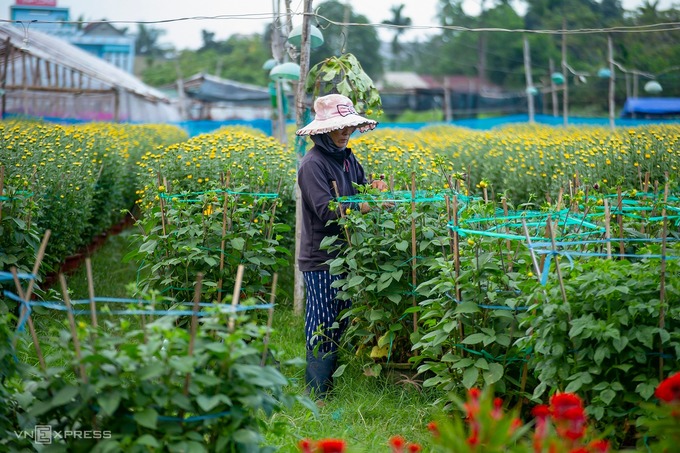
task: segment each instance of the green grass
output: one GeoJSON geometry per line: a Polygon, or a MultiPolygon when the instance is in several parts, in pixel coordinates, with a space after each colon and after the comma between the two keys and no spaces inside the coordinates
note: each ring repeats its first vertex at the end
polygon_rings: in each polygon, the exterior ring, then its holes
{"type": "MultiPolygon", "coordinates": [[[[421,379],[397,371],[384,373],[378,378],[365,376],[359,365],[351,361],[351,356],[343,353],[340,361],[349,364],[342,376],[336,379],[334,391],[324,406],[314,413],[300,404],[285,412],[274,415],[269,423],[285,423],[288,433],[283,437],[269,433],[265,435],[267,444],[276,447],[282,452],[298,452],[298,441],[304,439],[343,438],[351,452],[389,452],[388,441],[393,435],[402,435],[407,441],[422,444],[426,452],[430,437],[427,426],[436,414],[435,400],[441,396],[421,387],[421,379]]],[[[276,307],[274,313],[271,347],[294,391],[304,394],[303,368],[287,364],[288,360],[300,363],[305,354],[304,317],[293,312],[291,295],[293,273],[292,268],[280,273],[276,307]]],[[[123,263],[122,258],[128,250],[129,230],[119,235],[109,237],[104,245],[91,256],[94,292],[96,296],[131,298],[125,286],[136,281],[137,268],[133,263],[123,263]]],[[[48,310],[35,310],[34,319],[38,330],[49,336],[60,323],[67,327],[66,313],[48,310]]],[[[89,291],[85,264],[66,277],[72,299],[88,299],[89,291]]],[[[29,335],[22,338],[24,345],[21,360],[35,361],[29,335]]],[[[44,356],[60,357],[59,351],[43,341],[42,348],[44,356]]],[[[54,286],[53,300],[60,298],[61,291],[58,282],[54,286]]]]}

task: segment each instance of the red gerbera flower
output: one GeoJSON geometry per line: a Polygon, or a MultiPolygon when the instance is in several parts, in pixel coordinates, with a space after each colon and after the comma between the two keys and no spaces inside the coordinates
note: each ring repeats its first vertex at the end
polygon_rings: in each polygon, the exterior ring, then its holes
{"type": "Polygon", "coordinates": [[[439,437],[440,434],[437,426],[436,422],[432,421],[433,422],[428,423],[427,427],[428,429],[434,437],[439,437]]]}
{"type": "Polygon", "coordinates": [[[406,443],[404,438],[402,436],[396,435],[389,439],[389,444],[392,449],[392,453],[399,453],[403,452],[403,449],[406,443]]]}
{"type": "Polygon", "coordinates": [[[346,445],[344,440],[340,439],[325,439],[319,441],[317,445],[317,450],[321,453],[344,453],[346,445]]]}
{"type": "Polygon", "coordinates": [[[661,400],[670,403],[680,403],[680,372],[677,372],[661,382],[655,391],[655,396],[661,400]]]}
{"type": "Polygon", "coordinates": [[[598,439],[600,440],[595,440],[591,442],[588,446],[589,450],[594,453],[608,453],[609,449],[610,446],[608,441],[603,439],[598,439]]]}
{"type": "Polygon", "coordinates": [[[577,408],[582,410],[583,407],[581,398],[572,393],[557,393],[550,398],[550,405],[553,417],[556,420],[562,420],[566,411],[573,408],[577,408]]]}

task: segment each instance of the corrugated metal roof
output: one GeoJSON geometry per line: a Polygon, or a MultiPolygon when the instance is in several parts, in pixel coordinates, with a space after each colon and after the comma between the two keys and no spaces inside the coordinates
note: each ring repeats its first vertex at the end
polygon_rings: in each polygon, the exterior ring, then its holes
{"type": "Polygon", "coordinates": [[[78,71],[91,78],[111,88],[116,87],[143,97],[149,100],[169,103],[170,101],[162,92],[145,84],[133,75],[63,40],[38,31],[28,29],[27,33],[22,29],[8,23],[0,23],[0,40],[6,42],[8,38],[12,46],[16,48],[24,48],[24,52],[46,61],[78,71]],[[24,45],[25,36],[28,36],[28,46],[24,45]]]}
{"type": "Polygon", "coordinates": [[[412,72],[386,72],[381,80],[375,85],[379,90],[388,89],[425,89],[429,88],[428,83],[417,74],[412,72]]]}

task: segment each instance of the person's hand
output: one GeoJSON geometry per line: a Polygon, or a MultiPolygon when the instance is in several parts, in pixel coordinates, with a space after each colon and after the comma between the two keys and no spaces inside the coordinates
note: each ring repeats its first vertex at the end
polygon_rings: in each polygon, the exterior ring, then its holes
{"type": "Polygon", "coordinates": [[[373,180],[371,184],[372,188],[381,190],[382,191],[388,190],[388,188],[387,184],[384,180],[380,179],[376,180],[373,180]]]}
{"type": "Polygon", "coordinates": [[[370,210],[370,204],[366,202],[362,202],[364,203],[360,203],[360,212],[363,214],[365,214],[369,212],[370,210]]]}

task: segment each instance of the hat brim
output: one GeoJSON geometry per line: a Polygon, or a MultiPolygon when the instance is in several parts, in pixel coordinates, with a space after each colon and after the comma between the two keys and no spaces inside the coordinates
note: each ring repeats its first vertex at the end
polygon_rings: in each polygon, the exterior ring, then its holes
{"type": "Polygon", "coordinates": [[[349,115],[344,117],[335,117],[325,120],[314,120],[304,127],[296,131],[296,135],[300,136],[309,135],[318,135],[349,127],[356,127],[361,132],[366,132],[375,129],[378,123],[377,121],[365,118],[358,115],[349,115]]]}

